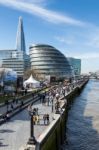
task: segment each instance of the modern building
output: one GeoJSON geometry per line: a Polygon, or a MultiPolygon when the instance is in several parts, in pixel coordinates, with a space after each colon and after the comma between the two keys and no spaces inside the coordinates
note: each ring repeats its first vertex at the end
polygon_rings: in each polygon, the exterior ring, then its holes
{"type": "Polygon", "coordinates": [[[22,17],[19,17],[19,21],[17,33],[16,42],[16,49],[19,51],[25,52],[26,51],[25,44],[25,39],[23,27],[23,22],[22,17]]]}
{"type": "Polygon", "coordinates": [[[42,76],[40,77],[45,78],[47,76],[48,76],[59,78],[63,78],[61,77],[67,78],[65,77],[70,78],[72,75],[72,70],[70,65],[66,57],[58,50],[54,47],[49,45],[42,44],[38,44],[36,45],[31,45],[29,49],[30,59],[31,65],[31,69],[39,75],[37,76],[42,76]]]}
{"type": "Polygon", "coordinates": [[[69,56],[68,60],[74,71],[75,76],[79,76],[81,73],[81,59],[78,59],[70,57],[69,56]]]}
{"type": "Polygon", "coordinates": [[[22,17],[19,17],[19,21],[17,33],[16,42],[16,49],[10,50],[0,50],[0,67],[6,68],[10,68],[17,72],[18,77],[19,76],[23,76],[25,70],[27,70],[30,66],[30,59],[29,55],[26,54],[25,44],[25,40],[23,26],[22,17]]]}
{"type": "Polygon", "coordinates": [[[16,53],[16,50],[12,49],[13,50],[9,49],[10,50],[6,49],[8,50],[0,50],[0,67],[2,67],[2,63],[3,59],[10,58],[14,57],[13,56],[13,53],[16,53]]]}

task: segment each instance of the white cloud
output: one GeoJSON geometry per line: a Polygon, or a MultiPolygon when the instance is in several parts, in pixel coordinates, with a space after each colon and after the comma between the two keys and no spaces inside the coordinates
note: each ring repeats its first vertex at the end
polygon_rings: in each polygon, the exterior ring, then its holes
{"type": "MultiPolygon", "coordinates": [[[[28,0],[28,4],[29,3],[40,5],[44,5],[43,6],[47,4],[48,2],[48,0],[28,0]]],[[[13,1],[22,2],[27,2],[27,0],[15,0],[13,1]]]]}
{"type": "Polygon", "coordinates": [[[58,24],[60,23],[72,25],[79,26],[83,26],[86,24],[84,23],[83,22],[67,16],[65,15],[63,15],[54,11],[49,10],[42,7],[33,3],[32,4],[28,3],[28,0],[27,2],[24,0],[25,1],[21,0],[20,1],[18,0],[3,0],[5,1],[0,0],[0,4],[2,4],[2,5],[10,7],[14,9],[19,9],[17,10],[23,11],[29,13],[33,15],[35,15],[43,19],[43,20],[47,20],[46,21],[58,24]]]}

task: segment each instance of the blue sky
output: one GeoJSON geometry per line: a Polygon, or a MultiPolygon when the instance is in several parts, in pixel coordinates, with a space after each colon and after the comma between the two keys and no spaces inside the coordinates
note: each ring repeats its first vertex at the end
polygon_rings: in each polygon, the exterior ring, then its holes
{"type": "Polygon", "coordinates": [[[0,0],[0,49],[10,49],[10,48],[14,49],[15,47],[16,36],[18,21],[19,16],[23,17],[24,28],[26,44],[27,52],[29,51],[29,47],[31,44],[38,43],[43,43],[52,45],[58,49],[66,56],[80,58],[82,59],[82,73],[86,72],[99,70],[99,16],[99,0],[4,0],[0,0]]]}

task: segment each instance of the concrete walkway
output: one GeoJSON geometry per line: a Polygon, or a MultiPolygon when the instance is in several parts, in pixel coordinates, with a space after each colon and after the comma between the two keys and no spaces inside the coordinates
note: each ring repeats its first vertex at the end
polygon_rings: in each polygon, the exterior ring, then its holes
{"type": "MultiPolygon", "coordinates": [[[[12,118],[7,122],[6,123],[1,125],[0,128],[0,150],[18,150],[21,146],[26,144],[28,140],[28,139],[30,136],[30,117],[28,113],[28,110],[26,109],[24,110],[12,118]]],[[[43,116],[44,113],[46,113],[50,114],[50,123],[52,120],[53,113],[51,113],[51,106],[43,105],[39,103],[41,102],[35,102],[37,103],[33,104],[33,108],[37,108],[37,107],[39,108],[38,112],[40,116],[40,123],[39,125],[35,125],[34,128],[34,133],[36,138],[37,138],[41,135],[43,130],[45,130],[45,127],[46,129],[48,125],[44,125],[43,116]]]]}

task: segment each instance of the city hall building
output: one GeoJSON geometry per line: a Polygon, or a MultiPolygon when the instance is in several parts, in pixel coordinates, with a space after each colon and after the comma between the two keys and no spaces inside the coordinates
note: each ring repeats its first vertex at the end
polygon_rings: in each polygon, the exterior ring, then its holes
{"type": "Polygon", "coordinates": [[[51,77],[55,76],[53,77],[60,78],[68,78],[72,77],[72,70],[70,65],[66,57],[58,50],[54,47],[49,45],[42,44],[38,44],[36,45],[31,45],[29,49],[30,59],[31,65],[31,69],[38,74],[38,75],[43,77],[44,79],[45,77],[50,75],[51,77]]]}

